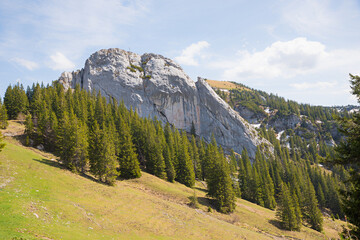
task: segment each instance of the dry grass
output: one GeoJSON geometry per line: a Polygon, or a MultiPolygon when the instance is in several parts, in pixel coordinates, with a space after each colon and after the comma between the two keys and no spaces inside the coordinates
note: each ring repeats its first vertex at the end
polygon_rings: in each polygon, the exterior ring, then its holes
{"type": "Polygon", "coordinates": [[[212,87],[220,89],[228,89],[226,90],[237,89],[241,90],[252,91],[248,88],[246,88],[239,85],[235,84],[231,82],[226,81],[208,80],[205,81],[212,87]]]}
{"type": "Polygon", "coordinates": [[[189,197],[193,196],[194,190],[178,183],[170,183],[143,172],[141,178],[117,182],[115,187],[110,187],[97,182],[89,176],[82,176],[76,175],[65,169],[54,160],[56,156],[46,153],[41,155],[30,148],[25,148],[17,144],[15,139],[8,139],[6,147],[0,156],[0,239],[10,239],[14,237],[30,239],[287,239],[291,238],[302,239],[313,239],[338,238],[337,234],[344,222],[325,219],[325,235],[305,227],[300,232],[292,232],[284,231],[278,228],[275,220],[275,212],[238,198],[236,212],[229,215],[221,214],[215,211],[207,212],[208,206],[212,207],[211,200],[207,198],[204,183],[196,182],[195,188],[200,208],[195,210],[189,206],[189,197]]]}

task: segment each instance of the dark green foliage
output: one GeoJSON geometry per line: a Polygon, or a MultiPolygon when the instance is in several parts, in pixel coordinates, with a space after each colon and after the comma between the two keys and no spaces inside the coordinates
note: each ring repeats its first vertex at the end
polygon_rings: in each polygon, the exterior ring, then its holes
{"type": "Polygon", "coordinates": [[[278,207],[276,211],[276,215],[279,220],[281,223],[284,229],[290,230],[294,230],[299,231],[301,227],[302,224],[300,208],[295,194],[291,194],[286,184],[282,184],[279,198],[279,202],[278,207]]]}
{"type": "Polygon", "coordinates": [[[186,186],[191,187],[194,185],[195,181],[195,177],[193,163],[188,150],[189,148],[189,142],[188,140],[185,132],[182,132],[181,138],[179,144],[177,157],[176,174],[176,180],[181,183],[185,184],[186,186]]]}
{"type": "Polygon", "coordinates": [[[190,134],[195,137],[196,135],[196,130],[194,122],[192,120],[191,131],[190,129],[190,134]]]}
{"type": "Polygon", "coordinates": [[[163,143],[162,139],[158,135],[156,131],[156,129],[154,125],[149,123],[147,126],[146,135],[147,136],[145,146],[146,146],[145,153],[145,157],[146,161],[145,163],[146,169],[149,173],[153,174],[158,177],[164,179],[166,178],[165,165],[165,161],[164,161],[162,145],[163,143]]]}
{"type": "Polygon", "coordinates": [[[207,177],[206,179],[208,187],[208,195],[216,199],[217,207],[220,212],[226,213],[230,213],[234,211],[235,207],[235,201],[236,199],[234,190],[232,185],[232,181],[230,177],[230,172],[229,165],[223,154],[221,150],[219,150],[214,139],[213,139],[212,143],[208,145],[207,150],[207,154],[208,158],[211,157],[210,164],[207,168],[207,177]]]}
{"type": "Polygon", "coordinates": [[[305,195],[306,197],[304,207],[304,211],[303,216],[304,214],[304,219],[310,224],[311,228],[321,232],[323,228],[322,226],[323,222],[323,217],[321,212],[319,208],[318,207],[318,201],[317,201],[314,188],[309,179],[306,185],[307,185],[307,187],[305,195]]]}
{"type": "Polygon", "coordinates": [[[164,152],[163,154],[165,162],[166,173],[167,179],[169,182],[173,182],[175,179],[176,174],[175,171],[173,164],[173,158],[171,156],[171,152],[169,146],[167,146],[164,148],[164,152]]]}
{"type": "Polygon", "coordinates": [[[120,177],[128,179],[131,178],[137,178],[141,176],[141,174],[138,159],[135,151],[136,151],[133,143],[131,137],[129,125],[125,124],[123,120],[121,120],[119,132],[118,156],[118,158],[120,166],[120,177]]]}
{"type": "MultiPolygon", "coordinates": [[[[342,141],[336,148],[337,155],[335,162],[352,169],[350,170],[351,176],[345,180],[353,186],[342,191],[343,207],[344,212],[348,219],[353,225],[351,234],[360,239],[360,166],[360,113],[355,113],[352,118],[339,118],[338,120],[341,127],[340,130],[346,137],[346,141],[342,141]]],[[[359,103],[360,103],[360,76],[350,74],[352,93],[356,96],[359,103]]]]}
{"type": "Polygon", "coordinates": [[[78,121],[72,112],[69,117],[65,116],[63,123],[61,127],[61,138],[60,147],[62,147],[60,153],[60,157],[63,162],[67,167],[76,172],[80,172],[84,173],[86,169],[88,162],[88,150],[87,127],[85,124],[78,121]]]}
{"type": "Polygon", "coordinates": [[[191,138],[190,149],[191,157],[193,164],[195,176],[196,178],[200,179],[202,175],[201,170],[201,164],[199,155],[199,151],[197,145],[194,135],[193,134],[191,138]]]}
{"type": "Polygon", "coordinates": [[[108,184],[113,185],[119,173],[116,168],[117,168],[117,158],[115,148],[114,141],[112,141],[112,135],[108,129],[100,129],[98,124],[95,122],[90,132],[89,156],[90,162],[90,170],[99,180],[108,184]]]}
{"type": "Polygon", "coordinates": [[[29,105],[28,98],[22,85],[17,84],[13,87],[9,86],[6,91],[5,93],[4,100],[4,105],[6,106],[7,112],[9,119],[16,119],[20,113],[25,114],[27,113],[28,107],[29,105]]]}
{"type": "Polygon", "coordinates": [[[0,100],[0,127],[1,129],[5,129],[8,125],[7,119],[8,119],[7,111],[5,106],[6,105],[2,104],[1,98],[0,100]]]}

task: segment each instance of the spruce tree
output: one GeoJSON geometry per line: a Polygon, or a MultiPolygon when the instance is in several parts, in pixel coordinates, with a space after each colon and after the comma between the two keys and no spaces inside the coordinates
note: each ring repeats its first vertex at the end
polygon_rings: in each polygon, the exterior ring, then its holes
{"type": "Polygon", "coordinates": [[[212,165],[213,163],[212,167],[208,169],[207,178],[206,178],[208,189],[208,196],[215,198],[218,210],[223,213],[230,213],[234,211],[235,207],[235,203],[236,199],[234,190],[232,185],[232,181],[230,177],[230,172],[229,165],[226,160],[221,150],[219,151],[215,144],[214,146],[212,142],[208,147],[212,148],[212,151],[214,155],[212,165]]]}
{"type": "Polygon", "coordinates": [[[195,183],[195,177],[193,165],[190,155],[188,151],[189,147],[188,148],[189,142],[185,132],[182,132],[181,140],[178,155],[178,163],[176,171],[176,180],[181,183],[189,187],[192,187],[195,183]]]}
{"type": "Polygon", "coordinates": [[[5,106],[6,105],[2,104],[1,98],[0,100],[0,127],[1,129],[5,129],[8,125],[7,119],[8,119],[7,111],[5,106]]]}
{"type": "Polygon", "coordinates": [[[194,169],[195,177],[199,179],[200,178],[202,174],[201,173],[201,164],[199,154],[199,152],[194,135],[192,135],[191,140],[190,147],[191,151],[191,155],[194,169]]]}
{"type": "Polygon", "coordinates": [[[286,184],[285,183],[281,185],[281,190],[279,198],[279,203],[276,211],[276,215],[277,217],[281,223],[283,228],[292,231],[294,230],[299,231],[301,227],[301,216],[300,216],[296,214],[300,214],[299,208],[298,206],[297,199],[292,196],[286,184]]]}
{"type": "Polygon", "coordinates": [[[173,160],[171,156],[171,152],[169,147],[167,144],[164,149],[163,155],[165,162],[165,166],[167,179],[169,182],[173,182],[175,179],[176,174],[175,171],[173,164],[173,160]]]}
{"type": "Polygon", "coordinates": [[[101,130],[98,125],[96,121],[95,121],[90,132],[89,143],[90,170],[99,180],[108,184],[113,185],[119,173],[116,168],[117,168],[117,158],[116,154],[114,141],[113,137],[108,128],[105,127],[101,130]]]}
{"type": "Polygon", "coordinates": [[[122,120],[120,121],[119,140],[118,159],[120,166],[120,177],[128,179],[131,178],[137,178],[141,176],[141,173],[138,160],[137,157],[135,148],[131,138],[130,129],[128,125],[122,120]]]}
{"type": "Polygon", "coordinates": [[[318,200],[317,202],[315,191],[310,179],[308,179],[306,185],[307,187],[305,195],[305,208],[303,214],[304,217],[306,221],[310,224],[311,228],[312,228],[320,232],[321,232],[323,228],[322,223],[323,225],[323,217],[321,212],[319,208],[318,207],[318,200]]]}
{"type": "MultiPolygon", "coordinates": [[[[360,166],[360,113],[356,113],[350,118],[345,117],[337,119],[341,127],[339,130],[345,135],[347,141],[342,141],[336,148],[336,163],[346,166],[351,166],[352,170],[351,170],[349,179],[347,181],[351,183],[353,187],[342,191],[343,208],[344,212],[348,219],[353,225],[352,230],[353,235],[360,239],[360,166]]],[[[357,99],[360,104],[360,76],[350,74],[350,80],[353,96],[354,94],[357,99]]]]}
{"type": "Polygon", "coordinates": [[[251,188],[252,174],[252,168],[250,160],[246,148],[244,148],[241,154],[241,158],[242,164],[238,164],[240,165],[239,174],[239,184],[242,195],[242,198],[249,201],[252,201],[254,192],[253,193],[251,188]]]}

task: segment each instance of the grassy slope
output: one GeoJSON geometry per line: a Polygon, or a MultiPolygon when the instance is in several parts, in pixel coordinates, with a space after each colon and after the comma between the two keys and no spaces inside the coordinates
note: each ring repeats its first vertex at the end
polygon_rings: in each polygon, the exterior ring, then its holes
{"type": "Polygon", "coordinates": [[[325,235],[304,227],[301,232],[293,232],[283,231],[277,228],[274,222],[275,212],[239,199],[235,214],[225,215],[216,212],[208,213],[206,208],[209,204],[204,188],[201,183],[197,182],[196,191],[200,204],[200,209],[193,209],[187,206],[188,198],[193,195],[193,190],[177,183],[169,183],[146,173],[139,179],[123,181],[118,181],[115,187],[111,187],[98,183],[89,177],[76,175],[64,169],[54,160],[52,155],[42,153],[34,149],[21,146],[13,139],[8,137],[6,147],[0,155],[0,239],[11,239],[15,237],[22,237],[28,239],[242,239],[281,239],[281,236],[304,239],[322,239],[326,237],[337,237],[336,230],[340,230],[341,222],[325,219],[325,235]]]}
{"type": "Polygon", "coordinates": [[[250,89],[243,87],[239,85],[235,84],[231,82],[226,81],[208,80],[205,81],[212,87],[220,89],[225,89],[229,90],[234,89],[238,89],[242,90],[251,91],[250,89]]]}

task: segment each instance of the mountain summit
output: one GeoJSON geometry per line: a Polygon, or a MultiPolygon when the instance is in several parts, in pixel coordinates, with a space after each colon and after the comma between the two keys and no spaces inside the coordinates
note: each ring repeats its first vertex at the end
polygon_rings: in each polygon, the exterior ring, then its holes
{"type": "Polygon", "coordinates": [[[179,65],[172,60],[156,54],[145,54],[141,55],[115,48],[98,50],[88,58],[83,69],[73,72],[64,72],[59,79],[66,89],[73,88],[78,84],[84,89],[91,91],[100,91],[105,97],[113,97],[119,101],[123,101],[126,107],[136,109],[139,115],[143,117],[156,117],[165,123],[168,122],[178,128],[189,132],[194,124],[197,134],[209,142],[213,133],[219,145],[221,145],[226,149],[232,149],[240,153],[244,147],[248,150],[250,157],[254,158],[257,146],[263,143],[271,147],[269,142],[258,135],[256,130],[214,92],[205,80],[200,77],[195,84],[179,65]]]}

